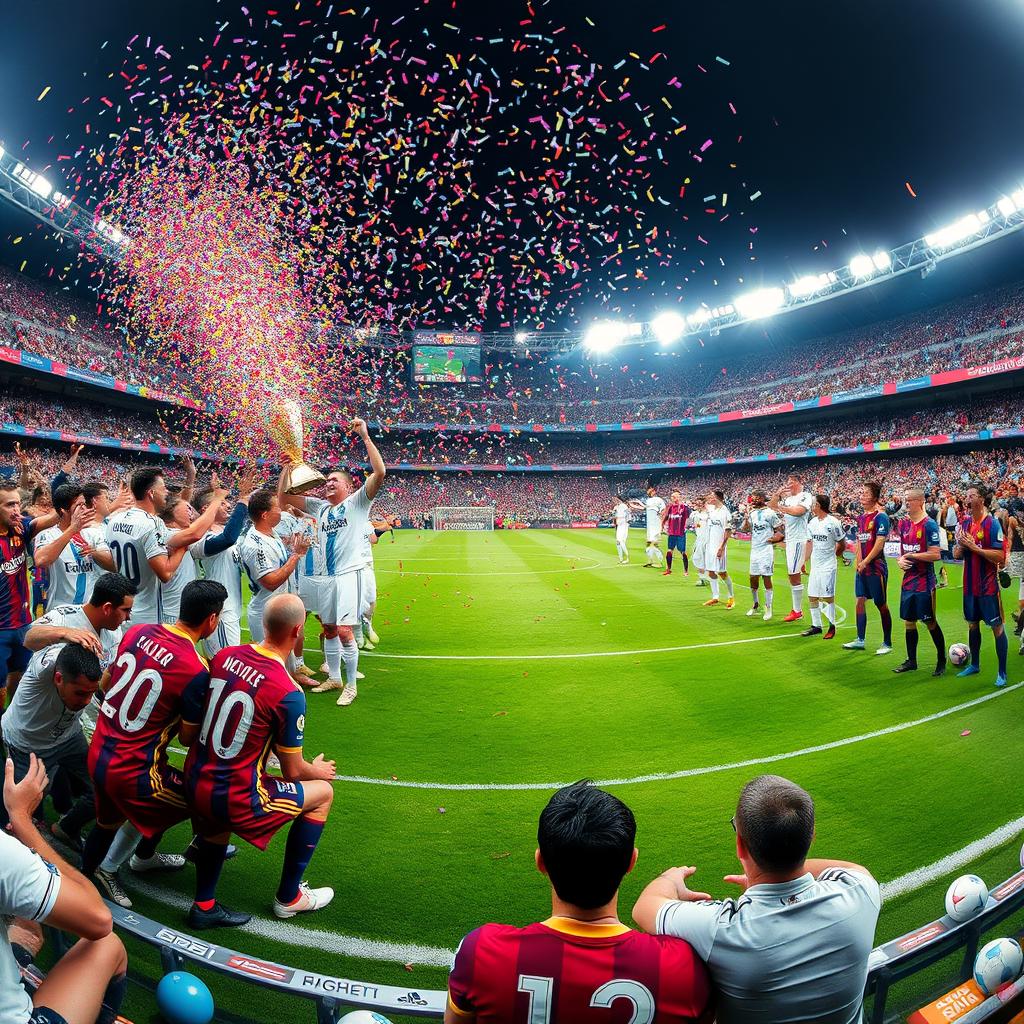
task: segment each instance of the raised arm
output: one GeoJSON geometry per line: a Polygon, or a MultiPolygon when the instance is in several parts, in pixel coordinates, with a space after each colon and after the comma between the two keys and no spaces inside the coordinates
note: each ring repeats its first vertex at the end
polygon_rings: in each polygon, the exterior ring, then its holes
{"type": "Polygon", "coordinates": [[[33,555],[35,564],[40,568],[47,568],[54,563],[76,534],[80,533],[83,528],[91,524],[94,518],[94,513],[84,505],[79,505],[74,510],[69,526],[62,531],[54,540],[46,544],[36,546],[33,555]]]}
{"type": "Polygon", "coordinates": [[[364,420],[357,418],[352,421],[351,429],[360,436],[365,446],[369,460],[371,471],[366,480],[364,486],[368,498],[372,501],[380,491],[386,476],[386,466],[376,446],[370,438],[367,425],[364,420]]]}
{"type": "Polygon", "coordinates": [[[171,554],[177,549],[187,547],[204,536],[214,524],[218,511],[229,493],[226,488],[220,487],[215,491],[207,507],[203,512],[189,527],[175,532],[168,542],[168,550],[171,554]]]}

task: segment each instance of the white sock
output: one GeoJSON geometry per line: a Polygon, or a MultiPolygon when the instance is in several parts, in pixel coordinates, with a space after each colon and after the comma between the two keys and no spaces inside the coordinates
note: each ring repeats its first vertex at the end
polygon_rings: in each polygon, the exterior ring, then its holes
{"type": "Polygon", "coordinates": [[[730,599],[734,598],[734,585],[731,577],[726,577],[724,581],[727,589],[728,596],[730,599]]]}
{"type": "Polygon", "coordinates": [[[100,865],[101,870],[114,874],[128,859],[134,851],[141,839],[141,834],[131,823],[125,823],[118,832],[113,841],[106,856],[100,865]]]}
{"type": "Polygon", "coordinates": [[[718,578],[710,579],[711,594],[713,599],[718,599],[720,596],[720,586],[718,578]]]}
{"type": "Polygon", "coordinates": [[[821,609],[819,605],[810,605],[810,614],[812,625],[819,628],[822,626],[821,609]]]}
{"type": "Polygon", "coordinates": [[[773,588],[766,588],[765,593],[765,605],[767,610],[771,610],[773,606],[774,591],[773,588]]]}
{"type": "Polygon", "coordinates": [[[751,588],[752,602],[752,607],[756,609],[759,605],[759,597],[757,589],[751,588]]]}
{"type": "Polygon", "coordinates": [[[362,622],[358,621],[353,627],[353,631],[354,639],[357,644],[363,639],[363,629],[362,622]]]}
{"type": "Polygon", "coordinates": [[[804,590],[804,586],[802,584],[798,584],[791,587],[792,607],[794,612],[799,613],[802,609],[802,603],[804,590]]]}
{"type": "Polygon", "coordinates": [[[372,616],[367,616],[362,619],[362,625],[364,629],[367,633],[373,632],[372,616]]]}
{"type": "Polygon", "coordinates": [[[834,605],[828,602],[824,602],[821,606],[821,609],[825,617],[830,624],[835,624],[834,605]]]}
{"type": "Polygon", "coordinates": [[[340,680],[341,676],[342,644],[340,638],[325,638],[324,643],[324,652],[326,661],[328,666],[328,675],[331,680],[340,680]]]}
{"type": "Polygon", "coordinates": [[[341,643],[341,648],[340,655],[345,667],[345,677],[347,685],[351,686],[354,691],[356,688],[356,675],[359,657],[359,649],[356,643],[354,641],[347,643],[341,643]]]}

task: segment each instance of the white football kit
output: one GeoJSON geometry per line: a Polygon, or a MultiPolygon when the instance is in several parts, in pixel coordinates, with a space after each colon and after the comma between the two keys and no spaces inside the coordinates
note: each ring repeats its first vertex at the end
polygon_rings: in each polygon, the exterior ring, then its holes
{"type": "Polygon", "coordinates": [[[287,545],[289,538],[301,534],[309,538],[311,546],[304,556],[299,560],[292,578],[292,591],[300,597],[307,612],[318,613],[318,607],[312,583],[314,576],[315,542],[315,524],[310,518],[283,509],[279,524],[274,531],[287,545]]]}
{"type": "Polygon", "coordinates": [[[372,524],[368,522],[365,533],[363,552],[365,563],[359,570],[360,578],[360,597],[361,601],[359,615],[361,619],[367,618],[377,599],[377,590],[373,552],[373,545],[370,538],[374,535],[375,530],[372,524]]]}
{"type": "Polygon", "coordinates": [[[630,517],[630,508],[624,503],[620,503],[615,505],[613,512],[615,527],[616,542],[625,544],[628,538],[630,517]]]}
{"type": "Polygon", "coordinates": [[[785,495],[780,500],[780,505],[789,506],[800,506],[806,510],[803,515],[793,515],[781,513],[785,528],[787,571],[793,575],[801,573],[805,563],[805,548],[808,537],[808,524],[813,497],[809,492],[802,491],[795,495],[785,495]]]}
{"type": "Polygon", "coordinates": [[[723,505],[705,511],[706,523],[704,528],[706,533],[705,548],[705,567],[710,572],[727,573],[728,552],[726,542],[726,532],[731,525],[732,515],[728,508],[723,505]],[[724,547],[720,556],[718,552],[724,547]]]}
{"type": "Polygon", "coordinates": [[[829,514],[822,518],[813,517],[808,527],[809,537],[812,543],[808,589],[808,596],[816,598],[834,598],[835,594],[838,563],[836,548],[839,541],[844,540],[845,534],[839,520],[829,514]]]}
{"type": "MultiPolygon", "coordinates": [[[[106,571],[96,564],[91,554],[83,554],[82,549],[83,543],[97,551],[110,552],[103,527],[84,527],[79,534],[72,538],[48,568],[47,611],[61,604],[83,605],[91,594],[94,583],[106,571]]],[[[37,534],[32,543],[34,553],[58,539],[64,531],[58,524],[37,534]]]]}
{"type": "Polygon", "coordinates": [[[662,526],[661,517],[666,507],[665,501],[660,497],[656,495],[647,497],[644,502],[646,515],[646,539],[649,544],[659,542],[662,535],[662,526]]]}
{"type": "MultiPolygon", "coordinates": [[[[160,584],[161,612],[161,622],[165,625],[174,625],[178,620],[182,595],[186,585],[197,578],[196,564],[190,548],[183,557],[175,573],[169,581],[160,584]]],[[[169,536],[178,530],[168,530],[169,536]]]]}
{"type": "Polygon", "coordinates": [[[750,561],[749,575],[771,577],[774,572],[774,545],[770,543],[770,538],[777,533],[782,523],[782,516],[766,507],[751,509],[749,515],[751,534],[750,561]]]}
{"type": "Polygon", "coordinates": [[[288,560],[289,554],[280,537],[273,534],[268,536],[253,528],[238,544],[239,560],[249,578],[252,595],[247,609],[247,619],[250,635],[254,643],[260,643],[264,638],[262,619],[263,611],[268,601],[273,595],[291,592],[291,577],[287,578],[275,589],[269,590],[259,582],[263,577],[283,567],[288,560]]]}
{"type": "Polygon", "coordinates": [[[359,568],[366,563],[362,551],[372,502],[363,486],[339,504],[333,505],[323,499],[305,498],[306,510],[317,517],[317,540],[314,558],[314,585],[319,614],[323,625],[357,625],[361,602],[359,568]]]}
{"type": "Polygon", "coordinates": [[[706,529],[707,513],[705,509],[694,511],[691,520],[695,535],[694,549],[692,559],[694,566],[699,570],[707,570],[707,533],[706,529]]]}
{"type": "Polygon", "coordinates": [[[241,641],[240,623],[242,606],[241,573],[238,543],[232,545],[225,550],[207,554],[207,546],[220,536],[220,531],[210,531],[205,537],[191,545],[190,552],[205,579],[210,579],[223,584],[228,595],[224,603],[217,629],[205,642],[208,657],[212,658],[221,649],[228,646],[238,646],[241,641]]]}
{"type": "Polygon", "coordinates": [[[132,624],[161,624],[160,580],[149,564],[149,559],[167,553],[168,530],[162,521],[136,506],[113,514],[106,523],[105,540],[113,556],[117,571],[137,586],[132,612],[132,624]]]}

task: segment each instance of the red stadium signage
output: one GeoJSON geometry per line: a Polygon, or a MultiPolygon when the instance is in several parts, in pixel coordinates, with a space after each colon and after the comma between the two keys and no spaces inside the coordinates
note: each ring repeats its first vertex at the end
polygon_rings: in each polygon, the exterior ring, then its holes
{"type": "Polygon", "coordinates": [[[237,954],[231,956],[227,962],[228,966],[241,972],[255,977],[284,982],[290,981],[295,972],[282,966],[253,959],[244,955],[237,954]]]}
{"type": "Polygon", "coordinates": [[[21,359],[21,355],[20,351],[6,346],[0,346],[0,360],[15,363],[20,363],[21,359]]]}

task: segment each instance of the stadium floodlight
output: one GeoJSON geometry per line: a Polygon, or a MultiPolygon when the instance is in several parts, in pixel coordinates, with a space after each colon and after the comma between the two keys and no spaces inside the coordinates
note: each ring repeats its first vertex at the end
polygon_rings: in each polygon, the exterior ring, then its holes
{"type": "Polygon", "coordinates": [[[529,334],[524,331],[517,331],[515,334],[515,341],[520,344],[525,343],[529,338],[529,334]]]}
{"type": "Polygon", "coordinates": [[[823,273],[815,275],[805,275],[788,285],[789,294],[795,298],[805,298],[830,286],[836,279],[836,275],[832,273],[823,273]]]}
{"type": "Polygon", "coordinates": [[[1011,197],[1019,210],[1024,210],[1024,189],[1020,189],[1012,193],[1011,197]]]}
{"type": "Polygon", "coordinates": [[[650,326],[653,333],[662,346],[667,346],[677,341],[683,334],[686,328],[686,319],[678,313],[673,311],[667,311],[655,317],[650,326]]]}
{"type": "Polygon", "coordinates": [[[688,315],[687,319],[688,325],[692,328],[699,327],[709,321],[713,315],[711,310],[702,306],[697,309],[692,313],[688,315]]]}
{"type": "Polygon", "coordinates": [[[891,267],[892,263],[891,256],[888,251],[878,249],[872,257],[872,262],[875,269],[880,272],[887,270],[891,267]]]}
{"type": "Polygon", "coordinates": [[[617,321],[598,321],[589,328],[584,338],[584,346],[592,351],[600,353],[610,351],[620,344],[630,333],[631,329],[630,325],[617,321]]]}
{"type": "Polygon", "coordinates": [[[5,154],[4,146],[0,145],[0,159],[2,159],[5,154]]]}
{"type": "Polygon", "coordinates": [[[775,287],[768,287],[749,292],[738,297],[734,304],[736,309],[744,319],[757,319],[770,316],[784,305],[785,297],[783,289],[775,287]]]}
{"type": "Polygon", "coordinates": [[[1004,196],[997,202],[997,207],[1001,215],[1005,217],[1012,216],[1018,209],[1018,205],[1012,197],[1004,196]]]}
{"type": "Polygon", "coordinates": [[[984,222],[978,214],[968,214],[944,228],[924,236],[926,245],[933,249],[950,248],[969,238],[980,231],[984,222]]]}
{"type": "Polygon", "coordinates": [[[28,183],[30,189],[44,200],[49,198],[53,190],[53,186],[43,177],[39,175],[33,175],[32,180],[28,183]]]}
{"type": "Polygon", "coordinates": [[[851,259],[848,266],[849,271],[852,276],[856,278],[862,278],[870,276],[875,272],[875,266],[870,256],[866,254],[858,254],[851,259]]]}

